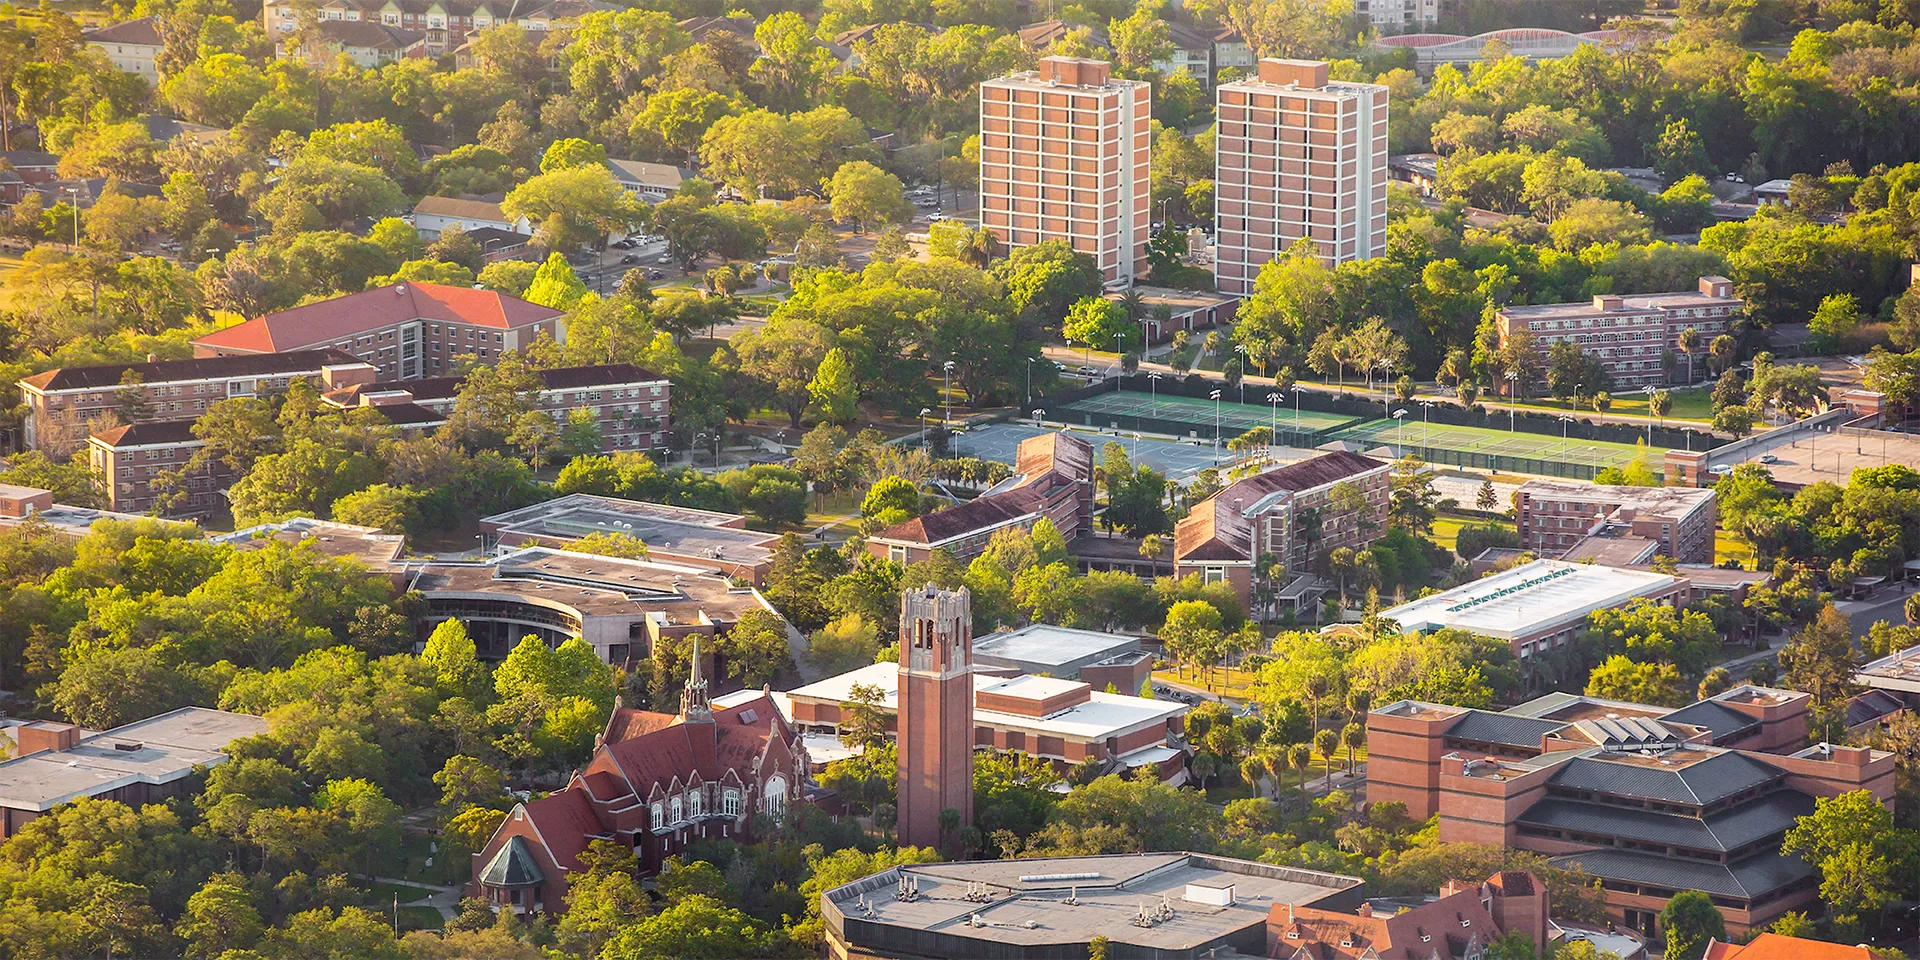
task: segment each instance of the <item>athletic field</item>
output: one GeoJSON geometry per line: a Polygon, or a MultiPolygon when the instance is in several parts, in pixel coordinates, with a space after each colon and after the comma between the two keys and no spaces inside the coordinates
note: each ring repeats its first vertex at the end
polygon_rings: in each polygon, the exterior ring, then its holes
{"type": "MultiPolygon", "coordinates": [[[[1201,429],[1201,436],[1211,436],[1217,406],[1213,400],[1129,391],[1099,394],[1067,405],[1060,411],[1049,411],[1049,419],[1067,419],[1067,411],[1093,415],[1094,425],[1107,426],[1098,415],[1148,418],[1188,424],[1201,429]]],[[[1218,406],[1221,435],[1229,439],[1255,427],[1276,425],[1282,434],[1295,432],[1313,434],[1354,423],[1360,418],[1305,410],[1299,411],[1296,430],[1295,411],[1291,404],[1283,402],[1277,407],[1237,402],[1238,389],[1226,389],[1218,406]]],[[[1247,392],[1249,400],[1266,395],[1259,388],[1250,385],[1247,392]]]]}
{"type": "MultiPolygon", "coordinates": [[[[1631,444],[1571,438],[1565,441],[1554,436],[1476,427],[1436,424],[1426,425],[1410,416],[1404,426],[1391,419],[1374,420],[1348,427],[1335,435],[1335,439],[1392,447],[1398,452],[1409,450],[1422,453],[1426,459],[1472,466],[1498,467],[1507,466],[1522,472],[1568,475],[1627,465],[1639,457],[1643,449],[1631,444]],[[1576,469],[1566,471],[1554,469],[1554,465],[1565,465],[1576,469]],[[1446,452],[1460,456],[1446,458],[1446,452]],[[1495,458],[1513,463],[1499,463],[1495,458]],[[1477,462],[1483,458],[1492,462],[1477,462]]],[[[1658,473],[1659,463],[1650,464],[1658,473]]]]}

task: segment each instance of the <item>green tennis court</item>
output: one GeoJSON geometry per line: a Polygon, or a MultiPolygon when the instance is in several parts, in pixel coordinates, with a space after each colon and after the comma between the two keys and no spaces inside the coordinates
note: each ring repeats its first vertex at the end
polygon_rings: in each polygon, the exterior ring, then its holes
{"type": "MultiPolygon", "coordinates": [[[[1190,424],[1211,429],[1215,422],[1216,404],[1212,400],[1129,391],[1118,391],[1096,395],[1067,405],[1064,409],[1084,413],[1149,418],[1190,424]]],[[[1305,410],[1298,411],[1297,430],[1293,406],[1283,403],[1276,407],[1237,402],[1226,398],[1238,396],[1238,390],[1227,390],[1217,407],[1222,435],[1230,437],[1255,427],[1278,425],[1279,431],[1312,434],[1355,423],[1356,417],[1305,410]]],[[[1258,388],[1250,386],[1247,394],[1249,398],[1263,395],[1258,388]]]]}
{"type": "Polygon", "coordinates": [[[1627,465],[1641,456],[1644,450],[1636,445],[1576,438],[1564,440],[1553,436],[1458,425],[1426,424],[1411,419],[1402,426],[1392,419],[1379,419],[1351,426],[1335,435],[1336,439],[1421,451],[1448,452],[1461,455],[1461,459],[1447,458],[1448,462],[1460,462],[1472,466],[1482,465],[1471,461],[1481,458],[1513,461],[1514,468],[1526,472],[1565,474],[1553,465],[1596,470],[1627,465]],[[1538,469],[1527,469],[1528,461],[1538,469]]]}

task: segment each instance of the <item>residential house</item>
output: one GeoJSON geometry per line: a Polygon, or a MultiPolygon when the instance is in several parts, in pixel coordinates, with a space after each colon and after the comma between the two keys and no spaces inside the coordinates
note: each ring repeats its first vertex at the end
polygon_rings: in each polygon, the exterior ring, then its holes
{"type": "Polygon", "coordinates": [[[608,168],[627,191],[650,203],[658,203],[675,195],[684,181],[693,178],[694,174],[691,170],[673,165],[640,161],[611,159],[607,163],[608,168]]]}
{"type": "Polygon", "coordinates": [[[417,203],[412,214],[416,230],[423,239],[437,239],[444,230],[454,226],[467,231],[487,228],[528,237],[535,232],[526,217],[511,218],[501,208],[501,197],[459,197],[425,196],[417,203]]]}
{"type": "Polygon", "coordinates": [[[156,60],[164,47],[153,18],[149,16],[120,22],[82,33],[83,39],[93,48],[107,57],[118,70],[141,77],[157,88],[160,81],[156,60]]]}
{"type": "Polygon", "coordinates": [[[372,68],[407,58],[428,55],[425,33],[363,20],[343,20],[323,19],[317,24],[313,41],[303,46],[297,33],[280,35],[276,40],[277,55],[282,59],[302,59],[316,68],[330,65],[343,55],[361,68],[372,68]]]}

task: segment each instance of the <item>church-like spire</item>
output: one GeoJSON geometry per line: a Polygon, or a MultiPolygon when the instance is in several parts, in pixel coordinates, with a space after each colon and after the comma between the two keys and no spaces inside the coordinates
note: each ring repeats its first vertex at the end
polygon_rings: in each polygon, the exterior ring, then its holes
{"type": "Polygon", "coordinates": [[[704,676],[697,633],[693,638],[691,667],[688,680],[684,688],[680,716],[683,722],[710,722],[712,718],[711,707],[708,692],[708,683],[704,676]]]}

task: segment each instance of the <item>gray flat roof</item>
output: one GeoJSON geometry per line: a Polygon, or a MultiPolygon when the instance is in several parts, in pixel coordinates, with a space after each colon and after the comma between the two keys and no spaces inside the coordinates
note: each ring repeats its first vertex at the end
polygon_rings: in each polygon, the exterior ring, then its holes
{"type": "Polygon", "coordinates": [[[1046,664],[1063,665],[1090,658],[1103,659],[1118,653],[1140,648],[1138,637],[1040,624],[1034,624],[1014,631],[998,632],[975,638],[973,648],[976,659],[982,656],[1028,664],[1046,664]]]}
{"type": "Polygon", "coordinates": [[[672,505],[582,494],[576,494],[491,517],[481,522],[498,526],[501,532],[571,541],[597,533],[626,533],[665,553],[683,557],[702,557],[742,563],[763,563],[770,559],[776,535],[729,525],[741,521],[741,516],[672,505]]]}
{"type": "MultiPolygon", "coordinates": [[[[1270,908],[1277,904],[1309,905],[1362,885],[1357,878],[1191,853],[1162,853],[1087,857],[924,864],[899,867],[826,892],[823,897],[850,924],[861,923],[1025,947],[1084,944],[1097,935],[1143,949],[1175,951],[1189,950],[1264,925],[1270,908]],[[1227,882],[1234,886],[1234,903],[1222,907],[1185,899],[1188,884],[1218,889],[1227,882]],[[1141,909],[1158,907],[1164,900],[1174,910],[1174,918],[1146,927],[1131,922],[1141,909]],[[918,880],[920,899],[908,902],[894,898],[895,884],[903,875],[918,880]],[[969,884],[987,884],[987,902],[963,899],[969,884]]],[[[856,947],[863,941],[856,931],[848,936],[856,947]]]]}
{"type": "Polygon", "coordinates": [[[0,806],[41,812],[78,798],[106,793],[135,783],[166,784],[189,774],[197,766],[215,766],[228,759],[222,752],[233,739],[267,732],[268,723],[261,717],[197,707],[189,707],[86,737],[72,750],[40,752],[0,764],[0,806]]]}

